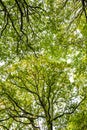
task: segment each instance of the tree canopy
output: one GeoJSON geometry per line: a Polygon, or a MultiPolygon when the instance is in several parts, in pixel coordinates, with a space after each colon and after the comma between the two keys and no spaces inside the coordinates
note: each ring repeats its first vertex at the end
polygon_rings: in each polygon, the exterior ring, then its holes
{"type": "Polygon", "coordinates": [[[64,0],[26,0],[0,0],[0,63],[0,130],[9,130],[13,129],[20,130],[79,130],[87,130],[87,109],[86,105],[87,97],[87,22],[86,24],[87,14],[86,12],[87,8],[87,4],[86,0],[70,0],[72,1],[64,0]]]}

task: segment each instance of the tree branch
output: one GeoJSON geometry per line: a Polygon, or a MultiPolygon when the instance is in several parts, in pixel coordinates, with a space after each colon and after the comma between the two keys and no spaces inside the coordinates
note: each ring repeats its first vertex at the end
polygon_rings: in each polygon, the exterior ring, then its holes
{"type": "Polygon", "coordinates": [[[85,96],[77,105],[76,108],[75,106],[71,112],[65,112],[60,115],[57,116],[52,119],[51,121],[54,121],[59,118],[65,115],[69,114],[73,114],[75,111],[81,104],[86,98],[85,96]]]}

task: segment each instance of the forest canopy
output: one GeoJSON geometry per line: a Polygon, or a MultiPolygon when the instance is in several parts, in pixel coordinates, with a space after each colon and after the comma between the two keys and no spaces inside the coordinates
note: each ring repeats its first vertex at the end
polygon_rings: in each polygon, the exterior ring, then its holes
{"type": "Polygon", "coordinates": [[[87,98],[87,12],[87,1],[85,0],[47,0],[0,0],[0,130],[10,130],[14,129],[19,130],[71,130],[87,130],[87,104],[86,106],[87,98]]]}

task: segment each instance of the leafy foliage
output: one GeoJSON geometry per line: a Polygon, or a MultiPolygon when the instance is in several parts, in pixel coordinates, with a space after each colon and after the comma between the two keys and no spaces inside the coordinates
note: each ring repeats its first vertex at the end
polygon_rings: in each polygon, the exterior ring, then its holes
{"type": "Polygon", "coordinates": [[[79,130],[86,129],[87,125],[86,124],[87,112],[86,108],[87,84],[87,35],[85,19],[86,15],[82,15],[86,12],[86,0],[83,7],[82,1],[72,1],[64,0],[66,1],[56,0],[46,0],[42,1],[22,0],[20,1],[16,0],[8,1],[0,0],[0,12],[1,10],[0,19],[1,30],[0,49],[0,97],[0,130],[8,129],[7,130],[13,129],[22,130],[26,129],[33,130],[54,130],[72,130],[74,129],[79,130]],[[81,123],[82,119],[84,121],[81,123]]]}

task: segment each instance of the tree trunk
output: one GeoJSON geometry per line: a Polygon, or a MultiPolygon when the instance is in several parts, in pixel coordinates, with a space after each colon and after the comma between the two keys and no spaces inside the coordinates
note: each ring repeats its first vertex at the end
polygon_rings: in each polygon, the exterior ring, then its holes
{"type": "Polygon", "coordinates": [[[50,122],[47,122],[47,129],[49,130],[53,130],[53,127],[52,122],[48,121],[50,122]]]}

